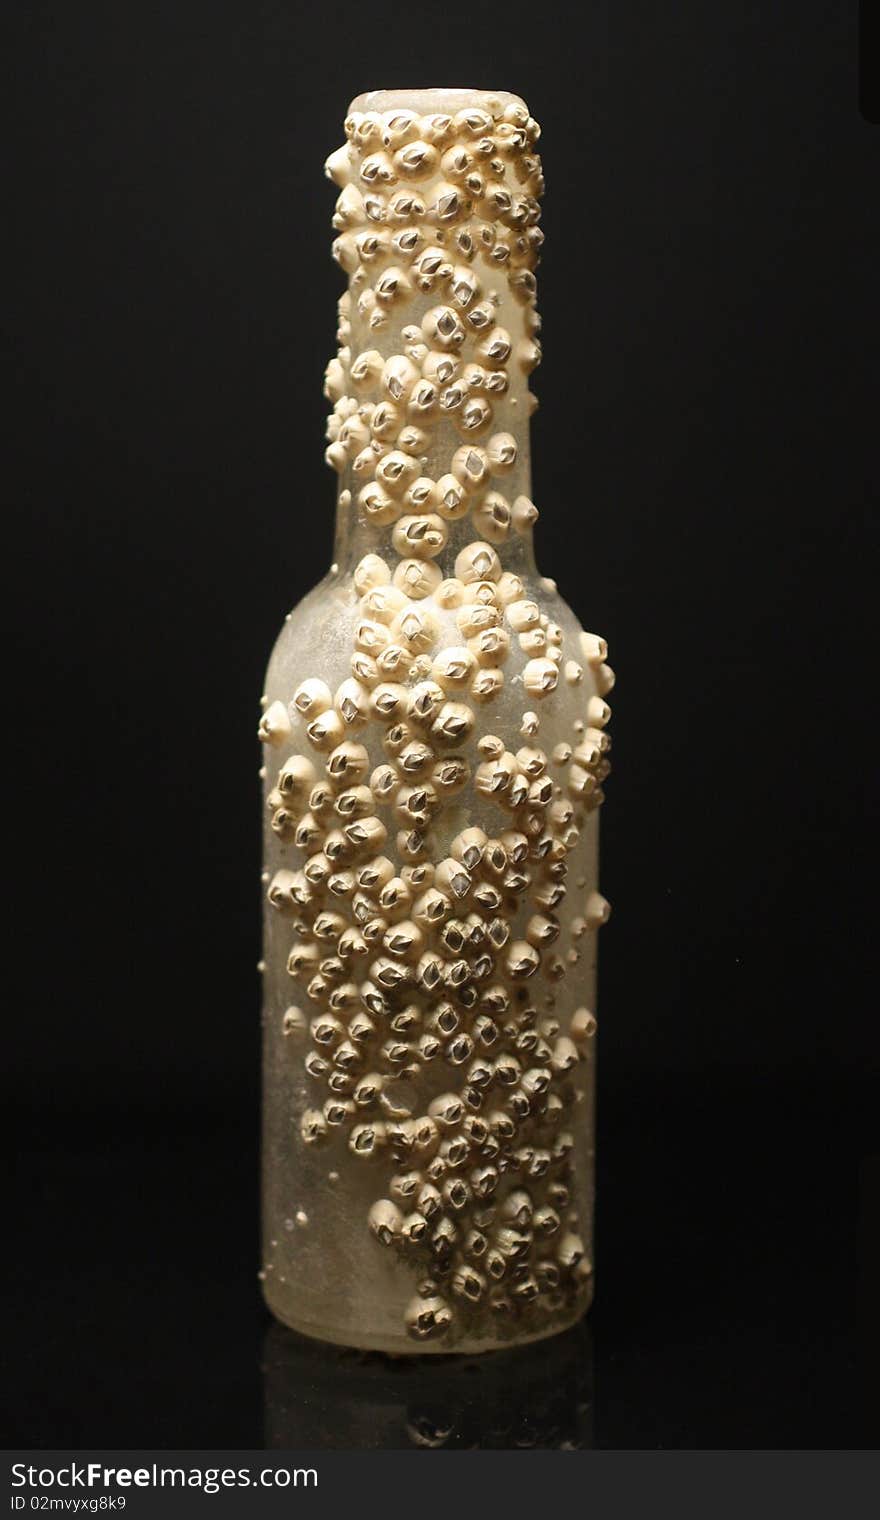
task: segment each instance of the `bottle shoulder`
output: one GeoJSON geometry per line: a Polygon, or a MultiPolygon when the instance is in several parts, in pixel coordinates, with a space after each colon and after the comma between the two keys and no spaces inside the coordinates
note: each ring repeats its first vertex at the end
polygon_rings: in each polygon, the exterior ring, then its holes
{"type": "MultiPolygon", "coordinates": [[[[277,638],[268,663],[263,692],[269,700],[288,703],[295,688],[305,679],[318,677],[333,691],[352,674],[352,653],[358,646],[359,627],[365,616],[363,599],[355,584],[354,570],[333,568],[287,615],[277,638]]],[[[537,604],[542,621],[563,652],[560,675],[567,664],[582,662],[582,629],[580,621],[551,578],[538,574],[521,576],[521,600],[537,604]]],[[[442,609],[431,596],[413,605],[432,615],[436,624],[433,653],[468,643],[467,630],[462,631],[457,608],[442,609]]],[[[519,640],[512,624],[508,633],[512,644],[506,666],[514,686],[522,689],[524,669],[532,652],[526,639],[519,640]]],[[[562,680],[554,706],[566,704],[566,681],[562,680]]],[[[594,687],[589,666],[583,670],[583,686],[594,687]]],[[[584,698],[582,691],[570,695],[574,706],[584,698]]],[[[501,621],[506,627],[510,617],[502,610],[501,621]]]]}
{"type": "Polygon", "coordinates": [[[280,686],[287,691],[306,673],[313,674],[316,660],[320,666],[333,664],[335,655],[348,663],[351,651],[351,633],[358,602],[352,576],[330,570],[287,614],[272,649],[266,670],[265,691],[276,696],[280,686]]]}

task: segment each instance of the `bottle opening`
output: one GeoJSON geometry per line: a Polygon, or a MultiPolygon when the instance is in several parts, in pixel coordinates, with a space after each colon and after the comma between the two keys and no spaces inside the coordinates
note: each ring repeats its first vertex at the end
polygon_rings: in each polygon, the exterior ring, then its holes
{"type": "Polygon", "coordinates": [[[349,113],[383,113],[393,110],[412,110],[420,114],[449,112],[453,113],[472,107],[488,110],[492,114],[501,114],[508,105],[515,104],[525,107],[525,103],[520,96],[506,91],[465,87],[426,87],[419,89],[381,89],[366,92],[354,98],[349,107],[349,113]]]}

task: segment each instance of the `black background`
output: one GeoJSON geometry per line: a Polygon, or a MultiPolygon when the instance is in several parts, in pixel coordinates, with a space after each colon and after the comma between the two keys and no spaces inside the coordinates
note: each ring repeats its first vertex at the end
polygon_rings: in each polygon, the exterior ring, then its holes
{"type": "MultiPolygon", "coordinates": [[[[876,574],[867,532],[876,486],[880,131],[859,118],[856,5],[754,0],[521,7],[508,1],[308,6],[262,0],[30,4],[8,18],[11,273],[3,283],[3,336],[15,380],[4,615],[14,779],[6,788],[7,978],[4,1101],[16,1138],[6,1217],[5,1438],[25,1446],[255,1446],[263,1440],[261,1366],[278,1365],[257,1294],[259,860],[256,725],[263,667],[283,616],[330,562],[334,483],[323,462],[322,369],[332,350],[340,276],[329,256],[333,191],[320,174],[353,94],[387,84],[480,84],[522,92],[544,128],[546,254],[539,275],[545,351],[533,437],[540,562],[588,625],[607,635],[616,669],[614,770],[603,820],[603,888],[615,906],[601,968],[598,1295],[593,1317],[592,1437],[600,1446],[855,1446],[876,1440],[877,1284],[872,942],[875,938],[870,842],[876,574]]],[[[313,1354],[291,1350],[287,1404],[327,1411],[326,1444],[388,1440],[381,1413],[351,1421],[352,1361],[327,1351],[320,1402],[313,1354]]]]}

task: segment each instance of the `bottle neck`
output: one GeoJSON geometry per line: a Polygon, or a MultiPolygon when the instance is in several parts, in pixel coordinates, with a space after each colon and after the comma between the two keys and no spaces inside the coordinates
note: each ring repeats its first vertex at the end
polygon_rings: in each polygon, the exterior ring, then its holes
{"type": "Polygon", "coordinates": [[[537,196],[541,188],[540,162],[531,150],[538,130],[517,98],[478,92],[420,91],[380,94],[354,102],[346,122],[347,144],[328,160],[327,172],[342,188],[336,207],[334,255],[349,277],[339,307],[338,354],[326,369],[325,392],[332,403],[327,460],[339,473],[334,560],[342,572],[352,569],[367,554],[379,554],[421,588],[452,575],[456,558],[468,545],[490,544],[504,568],[518,574],[534,572],[532,529],[537,513],[531,502],[529,419],[534,406],[527,378],[539,359],[533,271],[540,245],[537,196]]]}

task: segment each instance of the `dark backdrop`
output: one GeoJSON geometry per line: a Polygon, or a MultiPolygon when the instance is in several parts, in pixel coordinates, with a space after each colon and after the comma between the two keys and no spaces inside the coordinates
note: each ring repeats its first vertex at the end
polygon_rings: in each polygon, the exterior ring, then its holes
{"type": "Polygon", "coordinates": [[[539,274],[545,350],[533,436],[540,561],[588,625],[608,636],[617,673],[614,770],[603,820],[603,887],[616,909],[602,951],[595,1439],[604,1445],[860,1445],[874,1429],[858,1357],[871,1358],[872,1221],[872,1026],[869,738],[876,695],[867,657],[877,597],[866,529],[876,485],[880,130],[859,119],[855,4],[610,0],[578,6],[468,3],[305,6],[275,0],[190,0],[66,5],[31,0],[10,23],[11,265],[3,290],[3,333],[16,387],[6,545],[7,710],[18,765],[5,797],[9,972],[24,971],[22,990],[7,1001],[3,1084],[17,1134],[8,1239],[7,1430],[24,1444],[251,1445],[262,1439],[256,1219],[259,901],[256,725],[263,667],[283,616],[329,563],[335,482],[323,464],[322,369],[333,348],[339,273],[329,258],[333,190],[321,177],[351,95],[371,86],[469,82],[520,91],[544,127],[546,255],[539,274]]]}

